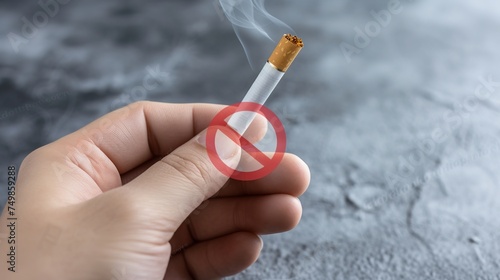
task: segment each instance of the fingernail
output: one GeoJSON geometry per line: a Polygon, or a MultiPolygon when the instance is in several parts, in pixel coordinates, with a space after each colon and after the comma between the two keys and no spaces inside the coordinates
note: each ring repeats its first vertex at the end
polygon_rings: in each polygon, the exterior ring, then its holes
{"type": "Polygon", "coordinates": [[[264,242],[261,236],[259,235],[257,235],[260,240],[260,250],[261,252],[264,246],[264,242]]]}
{"type": "Polygon", "coordinates": [[[207,147],[206,142],[206,140],[207,130],[205,130],[201,132],[197,137],[196,141],[201,145],[206,148],[207,147]]]}

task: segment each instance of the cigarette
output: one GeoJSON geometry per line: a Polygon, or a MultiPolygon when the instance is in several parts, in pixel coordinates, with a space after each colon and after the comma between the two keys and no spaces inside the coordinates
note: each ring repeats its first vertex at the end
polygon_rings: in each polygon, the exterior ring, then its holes
{"type": "MultiPolygon", "coordinates": [[[[303,44],[302,39],[296,36],[289,34],[284,34],[265,64],[263,68],[246,94],[242,101],[243,104],[247,104],[247,102],[255,103],[262,106],[271,94],[302,48],[303,44]]],[[[243,111],[232,115],[227,124],[242,136],[253,120],[257,112],[251,112],[243,110],[240,111],[243,111]]],[[[235,112],[239,112],[238,108],[235,112]]]]}

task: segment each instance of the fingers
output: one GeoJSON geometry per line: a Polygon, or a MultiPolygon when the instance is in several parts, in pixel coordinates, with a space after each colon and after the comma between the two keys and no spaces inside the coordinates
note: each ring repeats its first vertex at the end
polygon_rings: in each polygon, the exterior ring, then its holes
{"type": "Polygon", "coordinates": [[[252,181],[247,181],[229,180],[225,187],[220,190],[216,195],[216,197],[222,197],[250,195],[278,194],[276,193],[288,194],[297,197],[303,194],[309,185],[310,179],[310,172],[306,163],[298,157],[292,154],[285,154],[282,160],[275,170],[265,177],[252,181]]]}
{"type": "Polygon", "coordinates": [[[121,186],[121,180],[120,175],[142,164],[157,155],[165,155],[174,150],[208,126],[212,118],[225,106],[209,104],[170,104],[147,102],[138,102],[108,114],[102,117],[79,130],[35,151],[28,156],[23,163],[24,172],[41,175],[37,176],[24,177],[25,183],[33,186],[31,191],[43,196],[47,193],[57,201],[64,204],[73,203],[87,200],[113,188],[121,186]]]}
{"type": "MultiPolygon", "coordinates": [[[[113,163],[120,174],[128,171],[155,156],[164,156],[172,151],[199,133],[208,126],[216,114],[227,106],[211,104],[174,104],[150,102],[137,102],[106,115],[88,125],[68,137],[75,141],[86,139],[98,147],[113,163]]],[[[251,135],[250,139],[258,140],[263,137],[268,122],[259,114],[245,135],[251,135]]]]}
{"type": "Polygon", "coordinates": [[[269,195],[253,197],[239,197],[227,199],[212,199],[205,209],[200,210],[198,215],[194,215],[190,216],[191,226],[192,231],[196,240],[204,240],[237,231],[248,231],[263,234],[275,233],[289,230],[295,227],[300,219],[302,211],[300,202],[297,198],[287,195],[278,194],[274,195],[269,195]]]}
{"type": "Polygon", "coordinates": [[[137,102],[106,115],[68,136],[65,141],[75,145],[84,138],[100,149],[112,162],[120,174],[128,171],[141,164],[156,155],[166,155],[193,137],[207,127],[212,119],[224,106],[209,104],[172,104],[149,102],[137,102]]]}
{"type": "MultiPolygon", "coordinates": [[[[294,154],[285,154],[282,160],[275,170],[265,177],[252,181],[241,181],[230,179],[226,184],[214,197],[223,197],[249,195],[254,195],[273,194],[278,193],[287,194],[298,197],[304,193],[310,181],[310,172],[307,164],[294,154]]],[[[155,158],[141,165],[122,176],[123,185],[129,182],[146,170],[162,158],[155,158]]]]}
{"type": "Polygon", "coordinates": [[[300,202],[297,198],[289,195],[279,194],[271,195],[245,197],[237,197],[217,199],[211,199],[205,203],[191,215],[187,223],[184,223],[176,234],[172,239],[171,243],[174,252],[180,248],[191,244],[196,241],[203,241],[239,231],[244,231],[253,232],[257,234],[268,234],[281,232],[290,230],[296,226],[301,218],[302,210],[300,202]]]}
{"type": "MultiPolygon", "coordinates": [[[[116,192],[128,192],[135,196],[137,200],[146,201],[148,209],[153,209],[157,216],[148,219],[156,219],[162,226],[167,235],[173,234],[190,213],[194,210],[204,201],[213,195],[226,183],[229,178],[216,168],[210,161],[207,150],[204,145],[206,141],[205,136],[205,132],[181,146],[153,165],[140,175],[125,186],[116,190],[116,192]]],[[[236,168],[241,154],[240,146],[232,140],[221,133],[222,137],[217,138],[218,153],[229,167],[236,168]]],[[[219,127],[220,131],[229,130],[225,127],[219,127]]]]}
{"type": "Polygon", "coordinates": [[[256,113],[252,122],[244,133],[243,136],[249,142],[253,144],[257,143],[258,142],[264,138],[266,134],[268,126],[268,122],[265,116],[256,113]]]}
{"type": "MultiPolygon", "coordinates": [[[[265,136],[267,127],[267,120],[261,115],[257,114],[254,120],[244,134],[244,137],[251,143],[255,143],[262,139],[265,136]]],[[[124,185],[129,182],[146,170],[155,163],[162,159],[163,156],[167,156],[165,154],[154,156],[154,157],[139,165],[125,173],[121,175],[121,180],[124,185]]]]}
{"type": "Polygon", "coordinates": [[[215,239],[196,244],[173,256],[171,259],[164,279],[216,279],[227,276],[233,275],[244,270],[256,261],[262,248],[262,241],[255,233],[241,232],[237,232],[232,234],[215,239]]]}
{"type": "MultiPolygon", "coordinates": [[[[55,162],[57,167],[47,171],[59,177],[61,184],[69,185],[68,179],[79,182],[85,180],[85,185],[95,185],[99,191],[107,191],[120,185],[120,175],[130,172],[128,179],[137,175],[136,168],[156,157],[160,158],[168,154],[206,128],[218,112],[225,107],[224,105],[204,104],[172,104],[149,102],[137,102],[108,114],[102,117],[77,131],[42,148],[44,157],[51,160],[49,164],[45,162],[39,164],[44,170],[55,162]],[[73,179],[78,176],[78,180],[73,179]]],[[[263,137],[267,124],[264,118],[259,115],[250,127],[245,135],[254,142],[263,137]]],[[[93,195],[99,192],[93,191],[93,195]]]]}
{"type": "Polygon", "coordinates": [[[145,162],[131,170],[121,175],[121,179],[122,185],[124,185],[128,183],[140,175],[149,168],[156,163],[162,159],[162,157],[157,156],[145,162]]]}

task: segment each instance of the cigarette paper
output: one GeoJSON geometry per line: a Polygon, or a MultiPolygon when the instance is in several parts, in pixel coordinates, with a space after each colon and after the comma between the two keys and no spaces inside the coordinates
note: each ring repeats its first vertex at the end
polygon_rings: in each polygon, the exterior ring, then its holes
{"type": "MultiPolygon", "coordinates": [[[[262,106],[268,98],[296,57],[302,48],[303,44],[302,40],[296,36],[289,34],[285,34],[281,39],[269,58],[261,71],[241,102],[250,102],[259,104],[262,106]]],[[[242,111],[235,114],[228,120],[228,125],[241,135],[245,132],[248,127],[253,120],[257,112],[242,111]]]]}

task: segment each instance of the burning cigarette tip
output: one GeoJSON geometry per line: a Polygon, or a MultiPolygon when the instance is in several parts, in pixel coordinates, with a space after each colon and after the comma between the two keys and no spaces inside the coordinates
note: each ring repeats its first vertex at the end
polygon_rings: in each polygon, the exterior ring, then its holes
{"type": "Polygon", "coordinates": [[[302,39],[294,35],[289,34],[285,34],[281,39],[269,58],[268,62],[278,70],[282,72],[286,72],[286,71],[290,66],[304,45],[302,39]]]}
{"type": "Polygon", "coordinates": [[[289,34],[285,34],[284,37],[289,41],[294,44],[295,44],[300,47],[303,47],[304,45],[302,39],[294,35],[289,34]]]}

